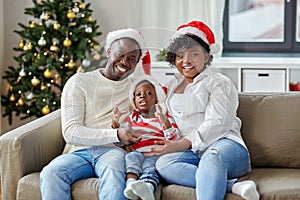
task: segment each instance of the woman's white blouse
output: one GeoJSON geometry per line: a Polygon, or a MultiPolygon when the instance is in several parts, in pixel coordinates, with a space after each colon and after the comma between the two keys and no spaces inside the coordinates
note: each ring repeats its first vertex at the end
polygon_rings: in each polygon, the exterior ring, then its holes
{"type": "Polygon", "coordinates": [[[177,74],[167,85],[168,89],[167,102],[168,109],[175,120],[183,136],[192,142],[192,150],[195,152],[204,152],[210,144],[222,138],[229,138],[240,143],[241,144],[246,147],[242,139],[240,131],[241,125],[241,120],[237,117],[238,99],[238,93],[231,80],[222,74],[213,72],[209,67],[195,78],[193,83],[187,85],[183,94],[174,94],[174,91],[177,87],[184,79],[183,75],[177,74]]]}

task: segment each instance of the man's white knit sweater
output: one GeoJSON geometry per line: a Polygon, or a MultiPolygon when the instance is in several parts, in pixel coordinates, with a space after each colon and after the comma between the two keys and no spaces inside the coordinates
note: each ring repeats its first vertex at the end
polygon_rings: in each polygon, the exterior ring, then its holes
{"type": "MultiPolygon", "coordinates": [[[[128,114],[123,114],[124,117],[128,115],[131,110],[129,99],[129,88],[134,76],[133,74],[121,81],[112,81],[103,76],[98,69],[87,73],[78,73],[72,76],[67,82],[64,87],[63,94],[62,92],[61,107],[62,130],[64,138],[68,145],[72,145],[71,151],[73,151],[92,146],[107,145],[111,145],[116,142],[119,142],[117,135],[117,129],[111,129],[112,109],[114,106],[118,105],[120,110],[124,111],[128,111],[128,114]]],[[[120,121],[124,120],[122,117],[120,121]]]]}

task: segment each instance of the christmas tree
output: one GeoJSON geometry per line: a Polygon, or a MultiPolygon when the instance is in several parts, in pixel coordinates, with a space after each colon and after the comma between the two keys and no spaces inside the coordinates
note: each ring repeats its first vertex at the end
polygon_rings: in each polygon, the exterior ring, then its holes
{"type": "Polygon", "coordinates": [[[25,9],[25,14],[33,16],[33,20],[26,25],[18,23],[22,30],[14,30],[21,38],[17,47],[12,49],[20,54],[14,57],[15,61],[18,63],[18,67],[9,66],[4,75],[3,78],[7,80],[9,87],[6,95],[1,95],[1,103],[4,108],[4,117],[8,117],[9,123],[11,125],[13,115],[20,116],[22,120],[33,116],[40,117],[60,108],[60,98],[63,87],[69,77],[78,72],[89,71],[102,66],[106,61],[102,59],[103,49],[95,39],[103,33],[98,31],[97,21],[92,19],[92,11],[90,8],[90,3],[85,4],[84,0],[79,1],[73,0],[45,0],[41,1],[33,0],[34,7],[25,9]]]}

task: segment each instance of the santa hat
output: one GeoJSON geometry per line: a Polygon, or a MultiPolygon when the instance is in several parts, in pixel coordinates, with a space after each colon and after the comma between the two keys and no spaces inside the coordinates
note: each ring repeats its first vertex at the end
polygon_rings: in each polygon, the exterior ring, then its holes
{"type": "Polygon", "coordinates": [[[141,57],[142,61],[142,65],[143,69],[146,74],[150,74],[150,65],[151,61],[150,54],[147,48],[142,35],[140,32],[131,28],[126,28],[128,29],[121,29],[114,31],[108,33],[106,39],[106,43],[105,48],[106,52],[110,47],[112,43],[116,40],[123,38],[130,38],[135,40],[138,44],[140,48],[142,53],[141,57]]]}
{"type": "Polygon", "coordinates": [[[178,27],[176,31],[173,35],[171,39],[173,39],[173,40],[181,36],[186,34],[190,34],[198,36],[200,38],[209,46],[210,50],[210,54],[214,54],[218,52],[220,48],[219,49],[219,45],[215,43],[215,39],[214,34],[210,28],[204,23],[200,21],[192,21],[190,22],[182,25],[178,27]]]}
{"type": "Polygon", "coordinates": [[[155,89],[157,100],[157,104],[159,104],[161,106],[163,115],[164,114],[166,114],[166,104],[165,106],[166,95],[165,90],[164,90],[162,85],[153,77],[147,74],[141,76],[133,82],[130,88],[129,95],[130,102],[133,107],[134,108],[136,109],[134,101],[134,92],[138,84],[142,81],[146,80],[153,84],[155,89]]]}

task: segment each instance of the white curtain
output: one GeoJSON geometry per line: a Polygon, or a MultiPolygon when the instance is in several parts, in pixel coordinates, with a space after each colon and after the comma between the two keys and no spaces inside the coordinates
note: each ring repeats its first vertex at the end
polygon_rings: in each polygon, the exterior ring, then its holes
{"type": "MultiPolygon", "coordinates": [[[[128,18],[128,26],[139,28],[145,37],[148,46],[150,46],[150,50],[154,51],[166,47],[168,43],[169,38],[179,25],[186,23],[192,20],[201,20],[210,26],[215,34],[216,41],[220,45],[222,50],[223,30],[222,26],[223,20],[223,15],[225,4],[225,0],[154,0],[130,0],[128,5],[132,8],[133,7],[137,8],[134,12],[130,12],[128,18]]],[[[221,56],[221,50],[220,52],[217,56],[221,56]]]]}

